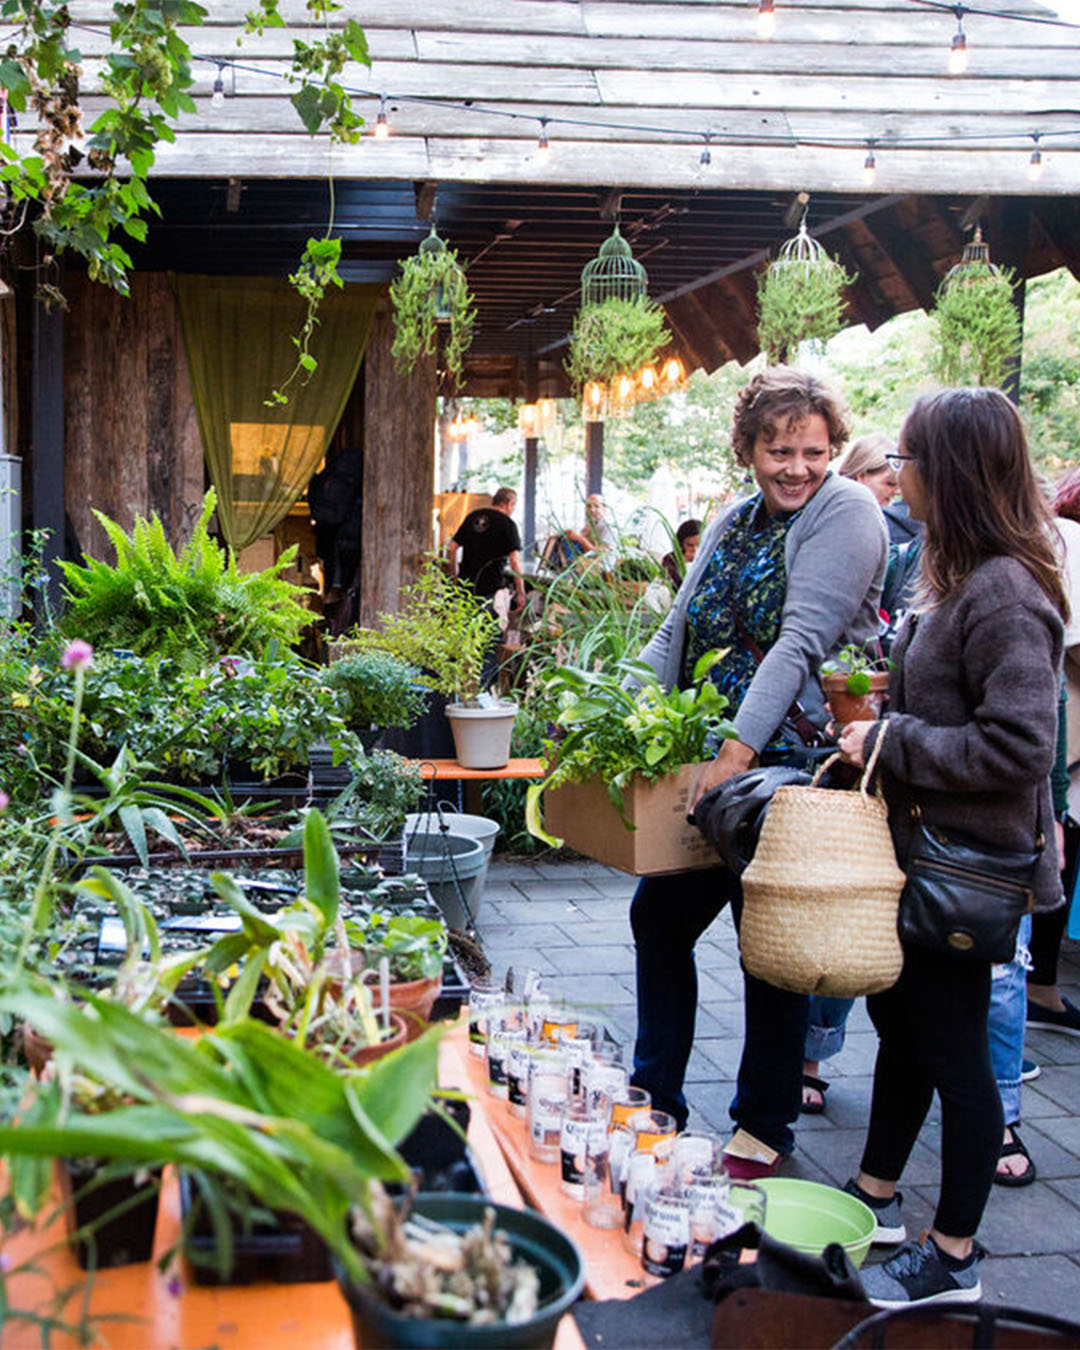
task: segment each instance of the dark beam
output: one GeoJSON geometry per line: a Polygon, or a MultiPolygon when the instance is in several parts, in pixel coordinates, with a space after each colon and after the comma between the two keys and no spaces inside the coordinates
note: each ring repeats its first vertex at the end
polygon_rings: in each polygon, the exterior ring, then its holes
{"type": "Polygon", "coordinates": [[[1062,218],[1062,205],[1075,206],[1067,199],[1042,199],[1033,199],[1031,206],[1036,220],[1064,265],[1080,280],[1080,234],[1073,225],[1072,229],[1062,218]]]}
{"type": "Polygon", "coordinates": [[[613,188],[599,195],[598,200],[599,215],[601,220],[611,222],[617,222],[622,208],[624,189],[620,188],[613,188]]]}
{"type": "Polygon", "coordinates": [[[416,214],[419,219],[426,221],[430,221],[436,201],[437,183],[431,180],[415,181],[413,185],[416,214]]]}
{"type": "MultiPolygon", "coordinates": [[[[530,555],[536,541],[536,492],[539,440],[535,435],[526,437],[524,441],[523,547],[525,555],[530,555]]],[[[524,386],[526,402],[535,404],[539,395],[538,361],[532,354],[526,361],[524,386]]]]}
{"type": "Polygon", "coordinates": [[[892,261],[898,274],[917,305],[926,311],[932,310],[939,277],[925,254],[918,248],[911,233],[899,225],[893,212],[882,212],[874,216],[865,218],[858,224],[892,261]]]}
{"type": "Polygon", "coordinates": [[[599,421],[585,423],[586,491],[587,496],[602,494],[603,486],[604,423],[599,421]]]}
{"type": "Polygon", "coordinates": [[[896,310],[882,293],[874,280],[866,277],[865,270],[860,264],[849,235],[845,231],[833,235],[828,242],[829,250],[849,274],[855,275],[855,280],[847,289],[848,304],[853,312],[853,321],[862,323],[873,330],[892,317],[896,310]]]}
{"type": "Polygon", "coordinates": [[[989,209],[987,237],[991,247],[991,259],[1001,267],[1014,269],[1016,278],[1013,288],[1013,302],[1017,310],[1021,326],[1021,343],[1014,358],[1009,363],[1009,371],[1001,388],[1015,405],[1019,403],[1022,366],[1022,337],[1025,301],[1028,241],[1030,226],[1030,202],[1027,198],[1007,197],[993,201],[989,209]]]}
{"type": "Polygon", "coordinates": [[[35,301],[33,313],[31,390],[32,490],[34,529],[46,532],[43,550],[44,583],[40,593],[43,608],[57,616],[61,602],[61,581],[57,561],[64,557],[65,527],[64,492],[64,450],[63,313],[59,308],[50,309],[35,301]]]}

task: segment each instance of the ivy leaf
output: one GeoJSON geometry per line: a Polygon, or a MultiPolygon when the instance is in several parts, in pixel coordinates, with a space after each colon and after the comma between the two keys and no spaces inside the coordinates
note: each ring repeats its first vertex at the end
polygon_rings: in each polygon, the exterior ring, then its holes
{"type": "Polygon", "coordinates": [[[323,119],[320,91],[310,85],[306,85],[290,98],[290,100],[309,134],[313,136],[318,132],[323,119]]]}
{"type": "Polygon", "coordinates": [[[353,20],[347,20],[342,33],[342,37],[345,47],[352,59],[370,67],[371,63],[366,36],[360,25],[353,20]]]}
{"type": "Polygon", "coordinates": [[[0,84],[6,89],[9,103],[18,112],[25,111],[31,87],[23,67],[19,62],[5,58],[0,64],[0,84]]]}

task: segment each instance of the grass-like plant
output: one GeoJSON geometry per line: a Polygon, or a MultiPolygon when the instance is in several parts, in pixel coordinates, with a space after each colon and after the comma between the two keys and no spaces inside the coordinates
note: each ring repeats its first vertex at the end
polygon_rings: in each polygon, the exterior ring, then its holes
{"type": "Polygon", "coordinates": [[[764,268],[757,276],[758,334],[760,344],[771,363],[785,361],[804,340],[822,346],[844,327],[846,317],[843,290],[856,280],[838,262],[823,253],[818,257],[778,259],[764,268]]]}
{"type": "Polygon", "coordinates": [[[970,262],[961,265],[939,288],[932,314],[937,340],[934,370],[943,383],[950,385],[970,384],[1000,387],[1007,376],[1010,362],[1019,350],[1023,327],[1013,297],[1015,274],[1011,269],[1000,269],[987,263],[970,262]]]}
{"type": "Polygon", "coordinates": [[[102,513],[94,512],[117,552],[115,565],[87,557],[82,563],[61,562],[66,584],[67,609],[60,628],[105,649],[123,648],[144,656],[154,654],[191,666],[225,653],[263,654],[273,639],[290,646],[313,617],[297,598],[305,592],[281,576],[296,558],[295,546],[285,551],[271,567],[259,572],[241,573],[235,554],[209,537],[208,522],[217,502],[213,490],[209,491],[190,541],[177,553],[171,548],[159,517],[137,518],[130,535],[102,513]]]}

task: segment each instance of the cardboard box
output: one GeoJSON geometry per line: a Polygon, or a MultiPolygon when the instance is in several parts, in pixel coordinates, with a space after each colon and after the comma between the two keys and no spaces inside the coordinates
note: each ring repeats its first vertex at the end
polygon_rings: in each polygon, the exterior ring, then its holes
{"type": "Polygon", "coordinates": [[[606,784],[599,779],[569,784],[544,794],[544,828],[575,851],[632,875],[655,875],[697,869],[720,864],[717,853],[694,826],[685,820],[690,785],[699,765],[686,765],[676,773],[651,782],[635,779],[623,794],[626,819],[636,828],[628,829],[609,798],[606,784]]]}

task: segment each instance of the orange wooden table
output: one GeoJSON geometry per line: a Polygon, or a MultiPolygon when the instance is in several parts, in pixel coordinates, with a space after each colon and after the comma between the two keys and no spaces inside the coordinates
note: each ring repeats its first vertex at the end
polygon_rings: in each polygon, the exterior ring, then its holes
{"type": "MultiPolygon", "coordinates": [[[[221,1287],[194,1284],[184,1261],[161,1273],[155,1262],[176,1243],[181,1223],[179,1189],[173,1169],[167,1169],[161,1195],[154,1247],[155,1261],[100,1271],[95,1275],[87,1308],[82,1307],[86,1280],[66,1244],[62,1217],[45,1227],[25,1230],[4,1242],[1,1257],[8,1270],[36,1257],[37,1273],[21,1273],[7,1280],[8,1308],[62,1311],[65,1321],[77,1323],[83,1315],[99,1320],[93,1344],[115,1350],[194,1350],[211,1345],[223,1350],[274,1350],[285,1346],[313,1350],[351,1350],[355,1342],[348,1308],[335,1282],[284,1284],[262,1283],[221,1287]],[[52,1301],[62,1294],[59,1309],[52,1301]]],[[[489,1123],[504,1107],[479,1089],[469,1051],[464,1021],[445,1037],[440,1051],[440,1086],[459,1089],[475,1099],[469,1130],[470,1144],[492,1198],[500,1203],[520,1207],[523,1198],[506,1159],[502,1137],[489,1123]]],[[[2,1350],[36,1350],[44,1343],[37,1327],[9,1314],[0,1337],[2,1350]]],[[[569,1314],[561,1321],[555,1350],[583,1350],[583,1343],[569,1314]]],[[[48,1343],[60,1350],[80,1344],[75,1338],[54,1335],[48,1343]]],[[[589,1260],[579,1224],[566,1226],[589,1260]]],[[[561,1215],[551,1214],[556,1224],[564,1224],[561,1215]]]]}
{"type": "Polygon", "coordinates": [[[464,768],[454,759],[437,759],[415,759],[409,762],[419,767],[424,779],[447,780],[494,780],[543,778],[546,770],[542,761],[535,758],[511,758],[503,768],[486,770],[464,768]]]}

